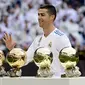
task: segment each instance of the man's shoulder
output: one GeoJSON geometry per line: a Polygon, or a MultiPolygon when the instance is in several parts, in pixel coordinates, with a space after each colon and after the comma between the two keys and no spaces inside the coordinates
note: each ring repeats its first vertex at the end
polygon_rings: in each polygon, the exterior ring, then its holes
{"type": "Polygon", "coordinates": [[[56,28],[53,33],[54,34],[57,36],[62,36],[66,34],[64,33],[60,30],[56,28]]]}
{"type": "Polygon", "coordinates": [[[57,29],[55,29],[53,33],[53,38],[54,36],[57,41],[59,40],[60,41],[69,40],[68,36],[63,32],[61,30],[57,29]]]}

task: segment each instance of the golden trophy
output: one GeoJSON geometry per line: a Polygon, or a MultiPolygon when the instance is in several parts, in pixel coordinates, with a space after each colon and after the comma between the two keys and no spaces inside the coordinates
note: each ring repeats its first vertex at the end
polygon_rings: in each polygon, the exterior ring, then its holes
{"type": "Polygon", "coordinates": [[[7,75],[4,67],[3,66],[4,60],[5,62],[5,57],[3,51],[0,50],[0,76],[6,76],[7,75]]]}
{"type": "Polygon", "coordinates": [[[75,49],[71,47],[69,47],[62,49],[60,52],[59,57],[61,64],[64,68],[65,70],[65,74],[62,75],[62,77],[79,77],[81,74],[78,67],[76,66],[79,60],[79,56],[77,56],[77,53],[75,49]]]}
{"type": "Polygon", "coordinates": [[[35,51],[33,59],[34,59],[34,62],[39,68],[37,72],[37,76],[40,77],[50,77],[54,74],[51,72],[51,64],[53,60],[53,55],[51,51],[50,52],[49,48],[39,47],[41,48],[39,48],[35,51]]]}
{"type": "Polygon", "coordinates": [[[26,61],[26,55],[25,51],[20,48],[15,48],[11,50],[8,54],[6,58],[7,63],[13,68],[11,69],[7,72],[8,76],[13,77],[20,77],[22,73],[21,69],[20,69],[23,65],[24,67],[24,65],[26,61]]]}

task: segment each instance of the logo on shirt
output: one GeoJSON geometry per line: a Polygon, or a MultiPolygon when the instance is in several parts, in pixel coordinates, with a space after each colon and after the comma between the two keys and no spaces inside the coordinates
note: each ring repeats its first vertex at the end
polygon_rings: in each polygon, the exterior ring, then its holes
{"type": "Polygon", "coordinates": [[[48,45],[49,49],[50,48],[52,47],[52,43],[51,41],[48,45]]]}

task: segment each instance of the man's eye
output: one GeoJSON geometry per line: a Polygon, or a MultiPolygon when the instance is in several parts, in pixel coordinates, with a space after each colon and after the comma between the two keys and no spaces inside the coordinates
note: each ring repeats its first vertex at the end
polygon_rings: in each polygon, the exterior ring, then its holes
{"type": "Polygon", "coordinates": [[[38,12],[38,17],[40,15],[38,12]]]}
{"type": "Polygon", "coordinates": [[[38,16],[45,16],[45,14],[41,13],[40,15],[38,12],[38,16]]]}
{"type": "Polygon", "coordinates": [[[45,16],[45,14],[41,14],[41,16],[45,16]]]}

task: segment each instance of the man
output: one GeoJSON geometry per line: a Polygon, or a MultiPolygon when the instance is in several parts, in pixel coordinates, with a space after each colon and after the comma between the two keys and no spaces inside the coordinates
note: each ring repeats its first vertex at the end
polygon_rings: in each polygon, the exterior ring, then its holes
{"type": "MultiPolygon", "coordinates": [[[[69,41],[69,40],[65,34],[56,28],[55,27],[53,24],[54,21],[56,17],[56,10],[54,6],[50,5],[44,5],[46,6],[41,6],[38,11],[38,18],[40,27],[44,28],[43,29],[44,34],[42,36],[38,36],[33,42],[27,51],[27,62],[28,64],[31,60],[32,61],[34,54],[35,50],[40,47],[47,47],[52,51],[53,55],[53,61],[51,66],[51,70],[54,74],[53,77],[60,77],[62,73],[63,75],[64,71],[64,70],[60,63],[58,56],[59,56],[59,53],[63,48],[71,46],[70,42],[69,41]]],[[[11,36],[6,33],[5,34],[4,39],[3,39],[8,49],[10,50],[15,46],[15,42],[13,41],[11,36]]]]}

